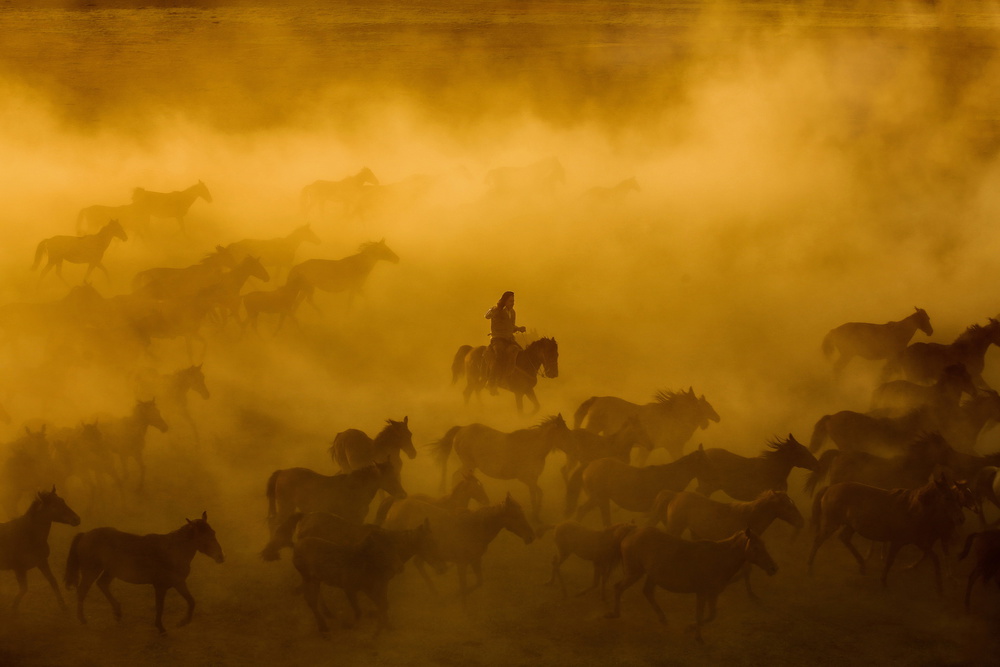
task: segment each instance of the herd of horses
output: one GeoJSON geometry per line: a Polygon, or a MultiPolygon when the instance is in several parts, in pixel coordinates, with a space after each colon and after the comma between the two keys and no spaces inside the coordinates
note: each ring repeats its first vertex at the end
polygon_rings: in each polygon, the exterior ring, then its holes
{"type": "MultiPolygon", "coordinates": [[[[863,573],[869,561],[852,542],[858,535],[884,550],[881,581],[884,585],[901,549],[913,544],[934,567],[936,589],[943,595],[942,558],[963,534],[967,513],[979,518],[982,530],[966,535],[962,557],[974,557],[964,600],[970,610],[974,583],[994,578],[1000,570],[1000,532],[987,526],[986,512],[1000,507],[1000,453],[980,454],[980,435],[1000,418],[1000,396],[983,380],[986,350],[1000,343],[1000,320],[971,325],[951,344],[910,342],[917,330],[933,336],[928,313],[918,308],[911,316],[887,324],[849,323],[830,331],[821,344],[840,378],[853,358],[885,362],[881,382],[872,392],[869,412],[843,410],[820,416],[806,445],[790,434],[766,441],[756,457],[689,442],[722,418],[705,397],[689,389],[657,392],[645,404],[614,396],[591,396],[577,405],[570,424],[559,412],[532,425],[507,432],[482,423],[455,424],[425,448],[440,470],[439,496],[407,494],[407,463],[418,457],[409,416],[389,420],[373,437],[355,427],[336,434],[329,449],[332,468],[327,473],[300,466],[277,469],[261,481],[269,533],[260,557],[273,562],[287,549],[302,584],[299,593],[322,635],[328,636],[330,610],[321,594],[323,585],[343,590],[357,622],[361,619],[360,593],[377,606],[376,634],[390,628],[391,581],[413,567],[433,594],[439,589],[435,579],[454,565],[462,607],[474,604],[473,592],[484,584],[484,556],[503,530],[530,545],[551,532],[555,548],[549,582],[567,593],[562,566],[571,555],[593,563],[592,585],[605,601],[614,571],[620,569],[607,618],[619,618],[624,593],[643,577],[643,594],[662,624],[667,619],[656,598],[656,588],[696,596],[695,639],[702,641],[702,627],[715,617],[719,594],[739,578],[752,598],[750,571],[755,566],[774,576],[780,569],[763,536],[777,520],[797,533],[807,524],[788,484],[793,468],[805,470],[813,540],[806,565],[812,570],[821,547],[836,533],[863,573]],[[566,494],[560,503],[547,498],[540,480],[554,454],[565,462],[560,471],[566,494]],[[523,484],[529,501],[523,507],[511,490],[492,503],[480,476],[500,485],[523,484]],[[645,465],[654,450],[661,450],[670,462],[645,465]],[[556,510],[566,518],[555,524],[546,521],[556,510]]],[[[0,328],[8,341],[27,336],[40,325],[71,324],[86,335],[74,345],[128,353],[131,366],[155,338],[185,337],[192,365],[166,374],[151,369],[136,375],[136,402],[128,414],[102,415],[74,426],[30,425],[8,446],[2,472],[5,511],[13,517],[28,495],[28,511],[0,525],[0,570],[14,570],[19,587],[15,610],[27,591],[26,572],[37,567],[66,607],[49,562],[48,535],[53,522],[76,526],[82,521],[55,489],[72,489],[94,508],[111,495],[144,488],[147,473],[142,453],[149,428],[165,432],[183,422],[201,442],[187,402],[190,393],[210,399],[205,377],[189,348],[207,322],[223,328],[232,319],[255,329],[261,313],[292,321],[303,300],[315,307],[314,290],[357,295],[376,263],[400,261],[384,241],[365,243],[354,256],[294,262],[300,244],[320,242],[308,224],[278,239],[245,239],[220,246],[190,267],[148,267],[133,276],[131,293],[105,298],[86,282],[55,303],[0,305],[0,328]],[[250,288],[282,275],[286,283],[270,291],[250,288]]],[[[223,563],[223,550],[205,514],[167,534],[136,535],[105,526],[75,535],[66,558],[64,585],[77,591],[77,619],[85,623],[84,600],[95,582],[119,620],[123,610],[109,587],[115,579],[154,587],[155,627],[162,633],[164,597],[172,587],[188,604],[181,625],[191,620],[196,601],[185,584],[196,552],[223,563]]],[[[183,230],[185,215],[197,197],[212,201],[202,182],[178,193],[135,191],[132,203],[122,207],[88,207],[78,217],[81,235],[52,237],[39,243],[35,263],[61,276],[62,261],[107,271],[102,261],[112,239],[148,233],[149,218],[175,218],[183,230]]],[[[344,215],[361,215],[380,183],[369,168],[339,181],[317,181],[303,188],[300,203],[303,217],[338,205],[344,215]]],[[[500,387],[513,394],[519,414],[525,397],[540,411],[535,389],[539,377],[559,378],[558,343],[544,336],[525,344],[500,387]]],[[[545,192],[564,183],[563,165],[551,158],[522,168],[490,171],[486,184],[497,197],[531,184],[545,192]]],[[[485,387],[484,346],[461,345],[451,360],[453,384],[464,378],[466,404],[485,387]]],[[[594,200],[611,201],[639,187],[633,180],[587,193],[594,200]]]]}

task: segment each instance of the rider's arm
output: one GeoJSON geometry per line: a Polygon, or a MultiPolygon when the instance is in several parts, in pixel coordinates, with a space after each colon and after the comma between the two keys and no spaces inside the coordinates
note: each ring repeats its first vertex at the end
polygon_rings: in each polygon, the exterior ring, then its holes
{"type": "Polygon", "coordinates": [[[496,309],[496,306],[492,306],[486,313],[485,318],[488,319],[492,319],[492,317],[496,309]]]}

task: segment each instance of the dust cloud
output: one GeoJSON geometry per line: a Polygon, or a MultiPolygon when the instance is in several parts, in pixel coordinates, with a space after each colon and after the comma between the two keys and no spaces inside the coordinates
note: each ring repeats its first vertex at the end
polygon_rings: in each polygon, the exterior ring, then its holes
{"type": "MultiPolygon", "coordinates": [[[[105,298],[130,293],[133,274],[153,266],[188,266],[228,242],[284,236],[307,221],[322,243],[301,245],[295,260],[344,257],[382,238],[401,262],[376,264],[359,298],[321,292],[275,335],[275,320],[262,316],[260,333],[206,323],[190,354],[182,338],[158,340],[136,355],[89,355],[68,332],[24,325],[7,335],[0,388],[7,443],[22,435],[24,424],[66,426],[130,413],[138,374],[202,363],[211,398],[189,397],[190,421],[174,413],[169,432],[147,436],[148,489],[109,501],[72,478],[64,494],[84,518],[81,530],[109,524],[135,532],[166,532],[206,509],[231,560],[220,568],[197,556],[191,586],[199,605],[193,625],[163,645],[151,637],[152,592],[118,582],[130,627],[114,627],[97,592],[87,599],[97,634],[67,626],[35,572],[16,636],[3,632],[11,659],[32,665],[76,661],[71,643],[45,649],[45,635],[56,627],[89,651],[109,650],[139,664],[308,660],[327,655],[301,602],[284,593],[295,582],[288,561],[261,565],[255,555],[266,539],[264,483],[270,471],[296,465],[334,473],[326,448],[337,432],[353,427],[375,435],[386,420],[408,416],[418,448],[439,438],[450,426],[479,421],[509,432],[560,411],[567,419],[587,397],[608,394],[646,403],[656,391],[695,388],[723,418],[690,440],[753,456],[772,437],[792,433],[804,443],[819,415],[866,406],[879,368],[858,359],[836,383],[819,347],[826,331],[847,321],[888,322],[925,308],[940,342],[997,315],[1000,117],[997,2],[824,2],[516,3],[96,2],[5,3],[0,9],[0,176],[5,242],[0,248],[0,304],[55,303],[83,279],[83,265],[64,265],[65,281],[29,269],[39,240],[77,233],[77,213],[87,205],[128,205],[135,187],[168,193],[204,181],[214,200],[193,203],[182,235],[175,220],[154,218],[147,233],[112,243],[90,284],[105,298]],[[450,385],[450,362],[459,345],[487,343],[484,312],[508,288],[517,294],[518,323],[560,342],[559,378],[538,380],[539,414],[519,416],[507,392],[462,406],[461,386],[450,385]],[[385,194],[357,209],[300,210],[300,192],[312,181],[345,179],[365,166],[375,173],[385,194]],[[523,167],[554,156],[563,167],[566,182],[492,191],[486,177],[496,167],[523,167]],[[603,196],[591,193],[634,177],[640,190],[603,196]],[[201,657],[194,643],[208,642],[215,654],[201,657]]],[[[540,630],[524,634],[521,613],[498,582],[528,570],[526,618],[543,625],[554,613],[556,597],[533,586],[549,574],[550,543],[525,548],[505,534],[489,554],[482,608],[465,617],[454,598],[427,614],[421,581],[409,570],[399,583],[398,635],[379,645],[381,660],[401,661],[426,641],[429,663],[501,654],[509,662],[560,661],[540,630]],[[443,649],[435,613],[474,637],[468,651],[443,649]]],[[[599,605],[557,626],[577,663],[611,660],[605,648],[631,644],[638,661],[658,659],[651,615],[633,591],[631,628],[595,628],[599,605]]],[[[894,639],[903,646],[915,632],[979,634],[922,608],[894,639]]],[[[410,492],[437,493],[439,470],[424,451],[402,471],[410,492]]],[[[544,477],[546,521],[560,521],[563,484],[551,459],[544,477]]],[[[365,629],[336,632],[347,655],[375,660],[365,629]]],[[[792,581],[770,591],[790,594],[804,580],[799,543],[782,563],[792,581]]],[[[724,598],[725,617],[767,619],[733,591],[724,598]]],[[[963,647],[921,647],[898,658],[976,656],[963,647]]],[[[52,531],[54,569],[60,571],[71,531],[57,524],[52,531]]],[[[713,627],[716,657],[739,654],[739,642],[713,627]]],[[[781,648],[820,663],[821,638],[781,648]]],[[[898,590],[865,605],[876,615],[909,598],[898,590]]],[[[681,660],[704,661],[681,636],[665,639],[681,660]]],[[[494,499],[508,489],[527,503],[524,485],[484,480],[494,499]]],[[[661,593],[686,624],[689,600],[661,593]]],[[[284,282],[283,272],[266,284],[250,280],[247,289],[271,289],[284,282]]],[[[752,662],[786,655],[755,645],[752,662]]],[[[13,578],[3,576],[0,595],[14,594],[13,578]]],[[[748,642],[754,628],[725,626],[748,642]]],[[[1000,381],[990,352],[985,379],[1000,381]]],[[[889,659],[892,649],[865,647],[889,659]]]]}

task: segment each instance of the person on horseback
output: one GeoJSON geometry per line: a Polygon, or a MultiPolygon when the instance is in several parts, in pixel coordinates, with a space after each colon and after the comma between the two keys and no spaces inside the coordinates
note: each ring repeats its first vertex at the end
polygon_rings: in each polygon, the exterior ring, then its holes
{"type": "Polygon", "coordinates": [[[508,376],[513,367],[517,354],[522,348],[515,339],[514,333],[527,331],[525,327],[516,325],[516,314],[514,310],[514,293],[506,290],[495,305],[487,311],[485,317],[491,320],[490,343],[487,352],[487,387],[492,395],[498,394],[497,385],[508,376]]]}

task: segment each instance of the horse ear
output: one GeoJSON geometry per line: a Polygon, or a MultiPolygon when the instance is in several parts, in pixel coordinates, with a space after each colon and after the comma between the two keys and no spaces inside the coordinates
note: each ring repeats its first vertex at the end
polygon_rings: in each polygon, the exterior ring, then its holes
{"type": "Polygon", "coordinates": [[[699,451],[704,451],[703,443],[699,443],[698,450],[699,451]]]}
{"type": "Polygon", "coordinates": [[[207,522],[207,511],[203,511],[202,518],[202,520],[206,520],[207,522]]]}
{"type": "Polygon", "coordinates": [[[404,416],[403,422],[401,422],[405,425],[409,424],[408,423],[408,416],[404,416]]]}
{"type": "Polygon", "coordinates": [[[187,524],[191,524],[193,522],[189,519],[185,518],[185,519],[187,523],[187,524]]]}
{"type": "Polygon", "coordinates": [[[53,494],[57,493],[56,492],[56,488],[54,484],[53,485],[50,493],[53,494]]]}

